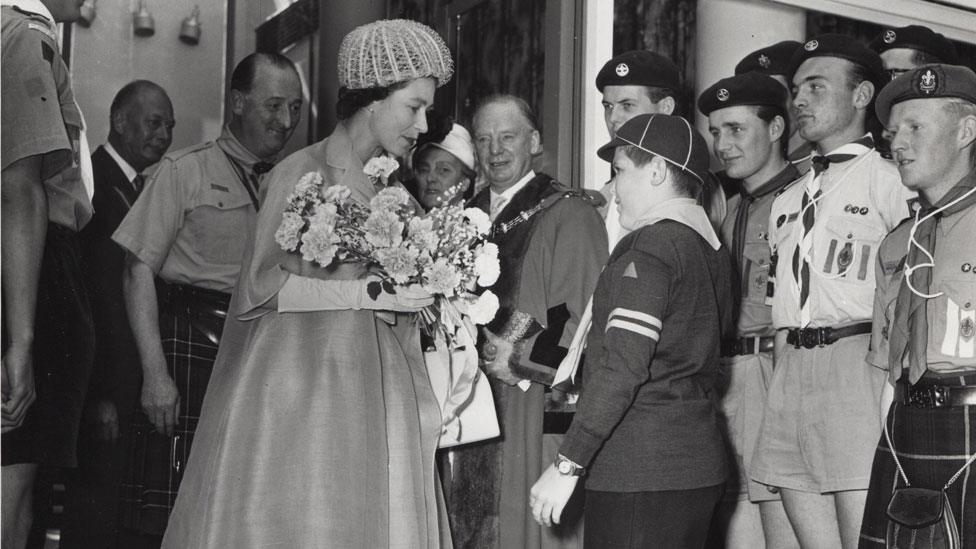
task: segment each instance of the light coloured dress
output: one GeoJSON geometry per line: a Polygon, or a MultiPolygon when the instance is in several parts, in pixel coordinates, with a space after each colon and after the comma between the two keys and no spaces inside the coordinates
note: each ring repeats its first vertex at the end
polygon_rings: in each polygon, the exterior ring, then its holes
{"type": "Polygon", "coordinates": [[[348,264],[328,272],[283,251],[273,239],[288,197],[302,174],[320,170],[327,185],[347,185],[353,199],[366,204],[375,193],[342,125],[328,138],[290,156],[271,173],[254,240],[248,250],[223,337],[186,472],[162,547],[185,549],[209,547],[369,547],[451,547],[451,541],[434,460],[442,420],[426,372],[413,315],[347,310],[279,314],[269,303],[293,271],[309,277],[351,279],[365,275],[360,268],[348,264]]]}

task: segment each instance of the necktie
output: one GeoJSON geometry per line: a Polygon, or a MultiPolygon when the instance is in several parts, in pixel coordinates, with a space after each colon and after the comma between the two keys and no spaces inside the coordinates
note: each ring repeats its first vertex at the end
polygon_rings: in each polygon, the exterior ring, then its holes
{"type": "MultiPolygon", "coordinates": [[[[927,370],[927,345],[928,335],[926,298],[911,291],[906,280],[902,280],[897,298],[889,345],[889,364],[891,368],[900,367],[906,350],[908,354],[909,383],[915,384],[927,370]]],[[[934,256],[936,243],[937,227],[942,217],[950,215],[976,205],[976,191],[957,203],[918,225],[915,235],[916,242],[934,256]]],[[[971,175],[953,187],[935,206],[929,206],[920,195],[923,208],[918,214],[918,219],[922,219],[928,214],[958,199],[976,187],[976,178],[971,175]]],[[[913,287],[920,293],[928,295],[931,282],[931,268],[921,268],[911,272],[905,271],[906,278],[911,275],[913,287]]],[[[906,267],[921,264],[923,255],[917,246],[910,246],[905,263],[906,267]]]]}
{"type": "Polygon", "coordinates": [[[744,248],[749,217],[749,209],[754,201],[780,189],[788,183],[800,176],[794,165],[790,164],[784,170],[751,193],[747,192],[744,188],[740,191],[740,200],[733,227],[732,253],[734,254],[733,260],[736,262],[738,274],[740,278],[736,287],[739,293],[736,297],[736,304],[740,301],[745,292],[747,282],[745,269],[744,248]]]}
{"type": "Polygon", "coordinates": [[[792,264],[793,273],[799,289],[800,321],[801,327],[805,327],[810,321],[811,312],[809,304],[810,284],[810,253],[813,246],[813,236],[812,232],[816,219],[817,202],[822,195],[821,187],[823,174],[829,167],[830,163],[839,163],[849,161],[857,156],[853,154],[835,154],[823,156],[814,156],[811,161],[813,176],[807,182],[801,202],[801,211],[802,235],[794,254],[792,264]]]}
{"type": "Polygon", "coordinates": [[[254,173],[259,176],[273,169],[274,164],[269,162],[259,161],[253,165],[252,169],[254,173]]]}
{"type": "Polygon", "coordinates": [[[144,187],[145,181],[143,174],[137,174],[133,179],[131,183],[137,194],[141,193],[144,187]]]}
{"type": "Polygon", "coordinates": [[[501,212],[507,204],[508,198],[499,196],[496,200],[494,200],[490,207],[490,220],[494,222],[497,217],[501,212]]]}

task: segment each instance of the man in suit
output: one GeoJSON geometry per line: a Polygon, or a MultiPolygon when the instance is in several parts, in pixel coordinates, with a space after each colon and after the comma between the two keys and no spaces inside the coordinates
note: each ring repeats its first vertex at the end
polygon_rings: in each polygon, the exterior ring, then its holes
{"type": "Polygon", "coordinates": [[[122,426],[130,425],[129,416],[136,411],[141,380],[138,353],[128,324],[122,291],[122,277],[125,251],[111,240],[111,236],[141,192],[143,184],[142,172],[159,161],[171,144],[174,119],[171,101],[163,88],[147,80],[136,80],[126,85],[117,93],[110,108],[110,129],[107,143],[96,150],[92,156],[95,187],[93,202],[96,213],[81,234],[87,285],[90,291],[96,334],[95,364],[90,381],[79,445],[79,468],[69,480],[61,547],[110,547],[115,545],[116,520],[123,461],[129,437],[122,426]]]}

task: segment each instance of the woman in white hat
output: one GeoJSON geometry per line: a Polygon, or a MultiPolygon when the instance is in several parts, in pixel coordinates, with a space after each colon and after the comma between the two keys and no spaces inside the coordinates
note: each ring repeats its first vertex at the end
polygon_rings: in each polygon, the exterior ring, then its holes
{"type": "Polygon", "coordinates": [[[412,156],[417,198],[426,210],[441,206],[460,203],[473,195],[476,175],[475,168],[475,153],[470,133],[462,126],[448,119],[444,122],[450,124],[450,130],[445,134],[435,134],[433,129],[421,137],[412,156]]]}
{"type": "Polygon", "coordinates": [[[440,432],[440,413],[426,374],[414,313],[433,301],[427,293],[402,290],[373,299],[366,294],[365,268],[353,262],[324,270],[283,249],[274,239],[289,197],[302,175],[319,171],[326,187],[342,184],[351,190],[351,199],[367,205],[379,186],[363,172],[368,160],[383,154],[404,157],[427,129],[426,114],[436,88],[451,78],[454,66],[444,42],[430,28],[410,20],[383,20],[357,28],[344,38],[339,53],[339,98],[336,106],[339,123],[331,136],[286,158],[270,174],[256,229],[245,260],[195,438],[195,444],[163,545],[183,549],[210,547],[450,547],[450,538],[435,473],[434,454],[440,432]]]}

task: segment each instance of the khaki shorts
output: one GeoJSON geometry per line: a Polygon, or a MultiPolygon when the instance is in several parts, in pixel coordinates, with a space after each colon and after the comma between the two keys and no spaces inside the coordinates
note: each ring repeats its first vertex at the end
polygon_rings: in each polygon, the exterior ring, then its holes
{"type": "Polygon", "coordinates": [[[824,493],[848,490],[862,490],[868,487],[873,456],[881,431],[879,403],[887,372],[865,362],[870,336],[866,334],[842,339],[831,345],[811,349],[787,347],[777,362],[769,388],[758,440],[750,467],[750,478],[764,484],[807,492],[824,493]]]}
{"type": "Polygon", "coordinates": [[[780,500],[779,494],[770,491],[768,487],[749,478],[746,466],[751,461],[758,436],[769,382],[773,373],[773,360],[771,352],[723,358],[719,386],[721,397],[719,411],[724,422],[732,453],[735,457],[736,467],[726,487],[725,500],[758,502],[780,500]]]}

